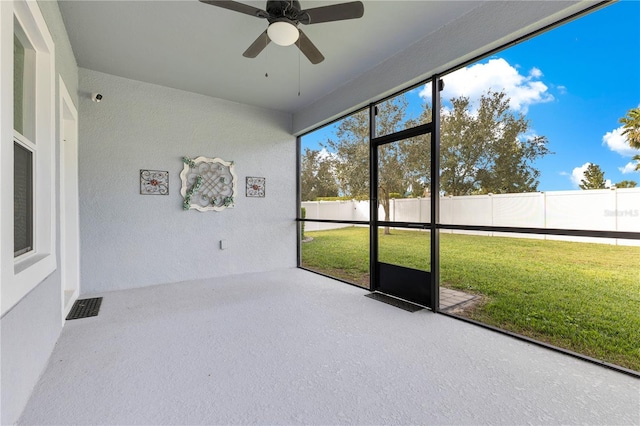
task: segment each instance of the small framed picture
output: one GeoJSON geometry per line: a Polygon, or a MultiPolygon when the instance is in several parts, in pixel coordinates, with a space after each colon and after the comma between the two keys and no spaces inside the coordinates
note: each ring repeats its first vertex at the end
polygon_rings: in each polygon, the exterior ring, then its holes
{"type": "Polygon", "coordinates": [[[246,197],[265,197],[265,177],[246,177],[246,197]]]}
{"type": "Polygon", "coordinates": [[[140,170],[140,195],[169,195],[169,171],[147,170],[140,170]]]}

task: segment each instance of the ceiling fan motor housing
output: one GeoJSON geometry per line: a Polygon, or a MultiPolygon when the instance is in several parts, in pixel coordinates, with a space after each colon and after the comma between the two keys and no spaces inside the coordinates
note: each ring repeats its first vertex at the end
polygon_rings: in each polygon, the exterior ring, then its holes
{"type": "Polygon", "coordinates": [[[299,22],[301,6],[299,1],[273,0],[269,0],[267,3],[266,10],[269,15],[269,21],[271,22],[285,18],[291,21],[295,24],[299,22]]]}

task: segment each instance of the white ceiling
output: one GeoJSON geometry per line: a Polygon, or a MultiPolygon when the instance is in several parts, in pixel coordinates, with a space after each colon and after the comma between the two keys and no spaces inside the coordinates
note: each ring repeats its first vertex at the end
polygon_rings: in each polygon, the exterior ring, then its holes
{"type": "MultiPolygon", "coordinates": [[[[238,102],[294,113],[304,108],[414,43],[487,2],[479,1],[381,1],[365,0],[365,13],[362,19],[305,26],[301,27],[327,59],[314,66],[293,46],[281,47],[272,43],[255,59],[243,58],[242,53],[266,27],[267,21],[191,0],[167,1],[60,1],[60,8],[79,67],[238,102]],[[298,97],[298,84],[302,93],[298,97]]],[[[333,1],[301,0],[303,9],[337,3],[333,1]]],[[[264,10],[267,1],[242,1],[264,10]]]]}

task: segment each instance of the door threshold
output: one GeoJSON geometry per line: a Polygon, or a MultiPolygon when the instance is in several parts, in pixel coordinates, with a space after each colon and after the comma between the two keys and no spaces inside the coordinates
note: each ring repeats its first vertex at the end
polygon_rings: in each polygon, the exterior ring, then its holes
{"type": "Polygon", "coordinates": [[[390,305],[404,310],[413,313],[425,309],[423,306],[401,299],[382,293],[378,292],[374,292],[365,295],[365,296],[373,299],[390,305]]]}

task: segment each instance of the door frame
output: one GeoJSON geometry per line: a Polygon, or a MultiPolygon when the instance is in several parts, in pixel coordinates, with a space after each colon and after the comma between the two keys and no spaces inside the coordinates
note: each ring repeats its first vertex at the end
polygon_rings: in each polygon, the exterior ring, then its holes
{"type": "Polygon", "coordinates": [[[78,176],[78,113],[61,75],[59,81],[59,126],[60,168],[60,259],[61,281],[61,302],[62,324],[64,324],[67,315],[80,293],[80,280],[79,201],[78,176]]]}
{"type": "Polygon", "coordinates": [[[370,176],[370,287],[372,291],[388,292],[393,295],[430,308],[436,313],[439,309],[439,230],[437,226],[439,219],[440,178],[439,174],[440,164],[440,93],[445,85],[438,75],[434,75],[432,79],[432,113],[431,122],[407,129],[388,135],[376,137],[376,104],[369,104],[370,176]],[[380,221],[379,217],[378,180],[379,176],[378,163],[378,148],[383,145],[425,134],[431,134],[430,158],[431,172],[430,223],[412,223],[380,221]],[[379,252],[378,248],[379,240],[378,229],[382,226],[390,226],[413,229],[428,229],[430,233],[430,269],[428,273],[398,266],[379,263],[379,252]],[[400,285],[395,292],[381,282],[381,266],[386,274],[400,274],[407,278],[412,277],[417,280],[425,280],[426,291],[413,291],[405,285],[400,285]]]}

